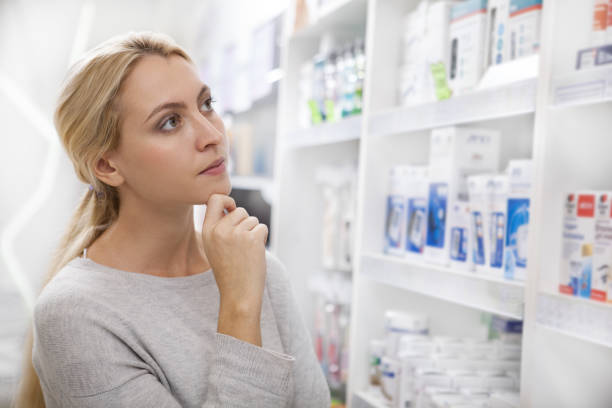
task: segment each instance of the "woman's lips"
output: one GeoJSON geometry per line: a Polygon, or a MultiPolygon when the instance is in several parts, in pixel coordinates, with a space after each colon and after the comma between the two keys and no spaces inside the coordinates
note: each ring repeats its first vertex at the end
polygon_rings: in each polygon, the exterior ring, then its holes
{"type": "Polygon", "coordinates": [[[225,172],[225,162],[224,160],[218,165],[210,168],[199,173],[201,175],[216,175],[221,174],[225,172]]]}

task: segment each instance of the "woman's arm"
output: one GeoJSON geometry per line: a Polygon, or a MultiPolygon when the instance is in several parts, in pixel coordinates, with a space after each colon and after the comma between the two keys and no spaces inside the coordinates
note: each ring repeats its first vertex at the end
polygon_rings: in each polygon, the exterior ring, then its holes
{"type": "MultiPolygon", "coordinates": [[[[48,408],[70,407],[103,408],[179,408],[187,404],[171,392],[172,386],[155,373],[162,370],[153,359],[135,351],[141,348],[140,341],[132,336],[126,323],[121,320],[121,316],[73,292],[61,293],[54,291],[53,296],[41,296],[34,312],[35,337],[33,359],[44,391],[48,408]]],[[[293,366],[295,362],[292,357],[270,351],[217,332],[210,363],[206,397],[202,407],[288,407],[293,390],[293,366]]]]}
{"type": "Polygon", "coordinates": [[[329,388],[315,354],[311,339],[311,335],[306,326],[295,299],[285,266],[273,255],[268,250],[266,254],[267,264],[267,286],[274,312],[285,351],[296,359],[293,367],[294,387],[294,395],[290,406],[296,407],[329,408],[331,404],[329,388]]]}

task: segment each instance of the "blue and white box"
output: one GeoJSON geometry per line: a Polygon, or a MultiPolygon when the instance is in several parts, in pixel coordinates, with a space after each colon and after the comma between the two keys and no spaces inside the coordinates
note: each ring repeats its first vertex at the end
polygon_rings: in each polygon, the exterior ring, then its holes
{"type": "Polygon", "coordinates": [[[470,229],[472,241],[471,250],[471,261],[476,272],[485,273],[489,271],[490,257],[491,253],[489,235],[491,229],[489,225],[490,221],[489,208],[489,200],[487,186],[489,182],[495,175],[490,174],[481,174],[468,176],[468,185],[470,216],[470,229]]]}
{"type": "Polygon", "coordinates": [[[471,270],[472,266],[470,254],[470,211],[468,202],[462,201],[457,201],[451,209],[451,218],[453,221],[450,231],[451,235],[450,246],[450,259],[451,267],[458,270],[471,270]]]}
{"type": "Polygon", "coordinates": [[[515,59],[535,54],[539,52],[540,42],[540,24],[542,8],[542,0],[510,0],[510,17],[509,22],[510,34],[510,59],[515,59]]]}
{"type": "Polygon", "coordinates": [[[494,65],[498,65],[508,61],[509,53],[509,15],[510,0],[489,0],[488,4],[487,13],[486,45],[485,68],[494,65]]]}
{"type": "Polygon", "coordinates": [[[507,168],[508,182],[507,217],[507,223],[504,256],[504,277],[508,279],[517,280],[526,280],[528,249],[528,235],[530,216],[530,200],[532,188],[532,160],[511,160],[507,168]]]}
{"type": "Polygon", "coordinates": [[[405,243],[405,248],[407,256],[422,256],[425,245],[426,236],[427,220],[428,176],[428,168],[425,166],[413,166],[409,172],[409,177],[406,183],[406,220],[405,243]]]}
{"type": "Polygon", "coordinates": [[[489,202],[489,249],[490,253],[489,260],[489,271],[496,276],[500,278],[504,276],[504,252],[506,232],[507,199],[508,195],[508,177],[505,175],[496,175],[489,180],[487,186],[489,202]]]}
{"type": "Polygon", "coordinates": [[[487,7],[487,0],[468,0],[454,4],[451,10],[450,21],[449,68],[449,84],[455,94],[461,93],[472,88],[477,85],[484,71],[484,65],[486,41],[487,7]]]}
{"type": "Polygon", "coordinates": [[[405,235],[404,230],[406,209],[405,182],[407,170],[406,166],[396,166],[390,169],[389,178],[389,186],[388,190],[386,214],[384,252],[388,254],[399,255],[404,256],[405,235]]]}
{"type": "Polygon", "coordinates": [[[448,265],[450,261],[451,226],[456,224],[450,211],[455,203],[468,200],[467,177],[472,174],[494,171],[498,169],[500,135],[499,131],[475,128],[448,127],[433,130],[431,138],[429,172],[429,187],[426,246],[424,252],[426,260],[441,264],[448,265]]]}

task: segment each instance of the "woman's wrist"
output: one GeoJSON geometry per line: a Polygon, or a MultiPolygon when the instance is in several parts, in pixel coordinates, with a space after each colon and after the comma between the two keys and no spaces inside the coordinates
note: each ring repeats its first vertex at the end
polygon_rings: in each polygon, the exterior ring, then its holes
{"type": "Polygon", "coordinates": [[[218,323],[218,327],[217,331],[222,334],[229,335],[238,339],[255,345],[261,347],[261,330],[260,326],[261,304],[257,302],[237,301],[224,301],[222,300],[220,304],[218,323]]]}

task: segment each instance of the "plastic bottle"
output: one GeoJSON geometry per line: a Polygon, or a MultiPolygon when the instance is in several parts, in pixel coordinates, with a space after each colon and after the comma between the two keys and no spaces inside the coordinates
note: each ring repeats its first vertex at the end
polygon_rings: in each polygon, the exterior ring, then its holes
{"type": "Polygon", "coordinates": [[[365,64],[366,66],[365,48],[364,43],[362,39],[357,39],[354,46],[354,50],[356,71],[357,76],[355,90],[355,104],[353,110],[353,114],[359,114],[362,112],[363,98],[363,89],[365,78],[365,64]]]}
{"type": "Polygon", "coordinates": [[[325,120],[324,97],[325,99],[325,65],[326,61],[324,56],[321,54],[317,54],[313,59],[313,86],[312,95],[313,105],[311,109],[312,120],[313,124],[317,124],[325,120]]]}
{"type": "Polygon", "coordinates": [[[354,107],[355,90],[357,79],[355,60],[351,44],[347,44],[344,48],[343,53],[343,69],[342,94],[343,96],[342,101],[342,117],[346,117],[352,115],[354,107]]]}

